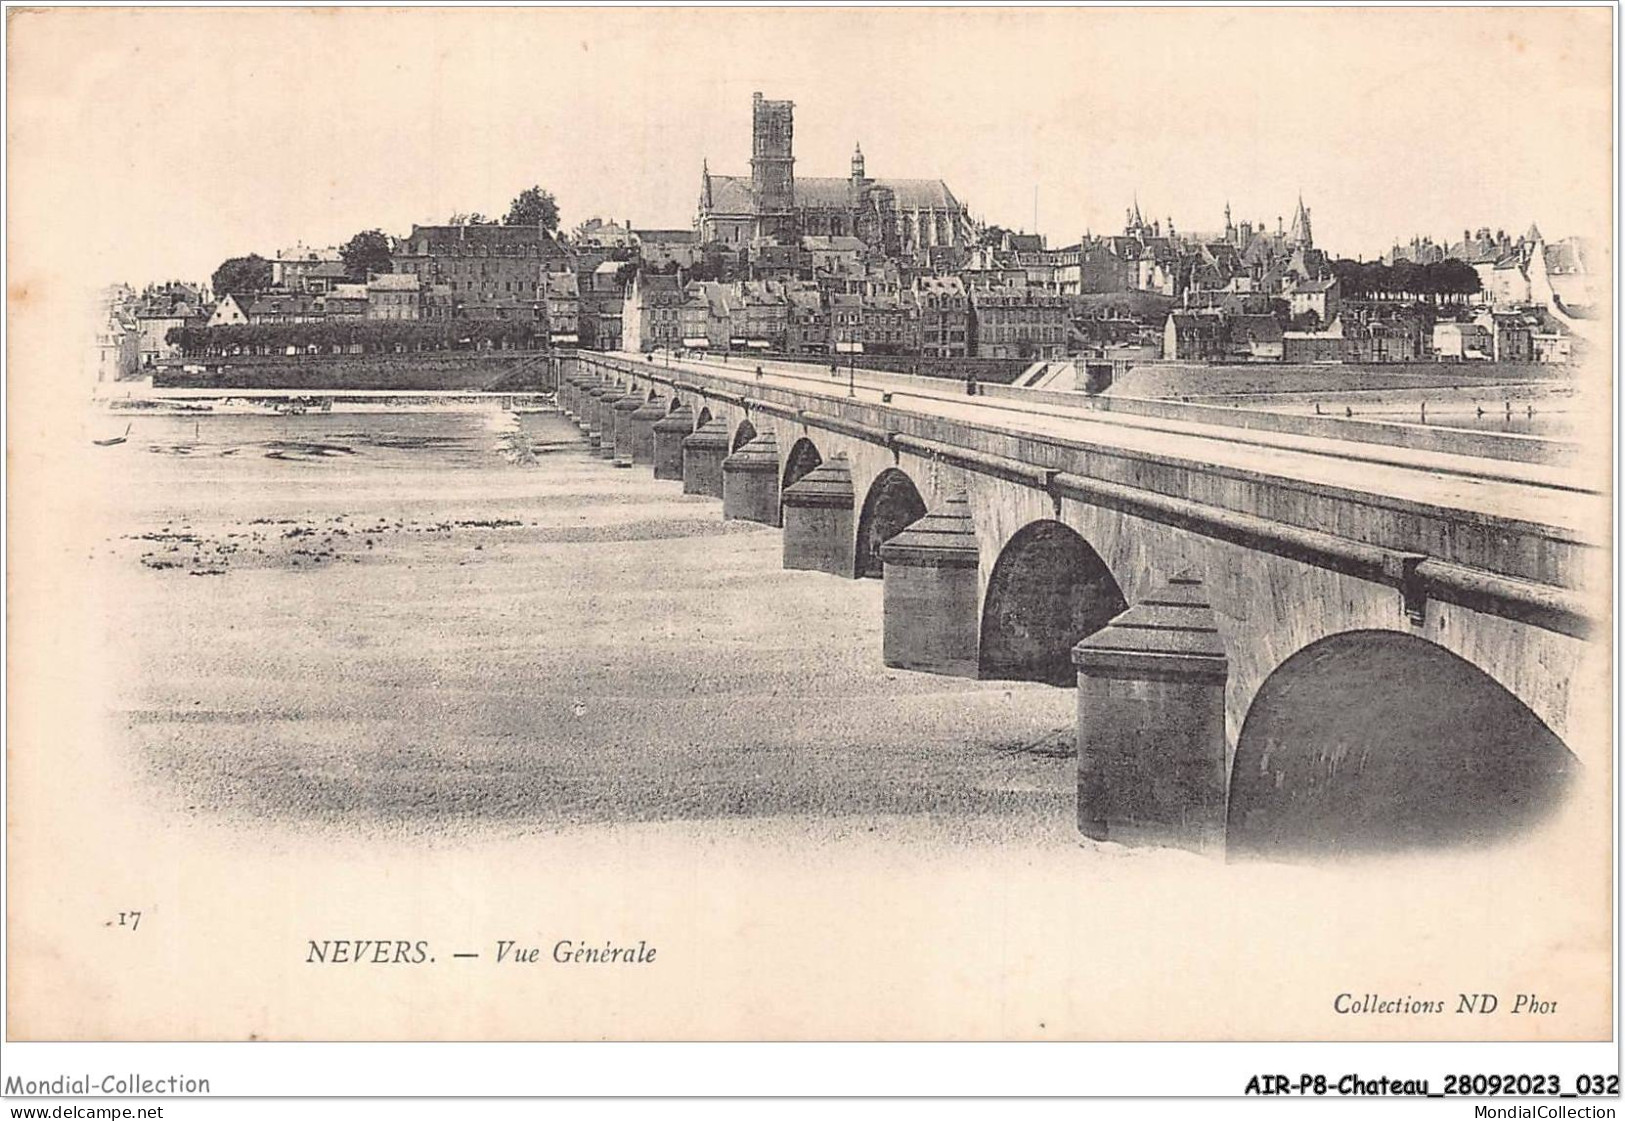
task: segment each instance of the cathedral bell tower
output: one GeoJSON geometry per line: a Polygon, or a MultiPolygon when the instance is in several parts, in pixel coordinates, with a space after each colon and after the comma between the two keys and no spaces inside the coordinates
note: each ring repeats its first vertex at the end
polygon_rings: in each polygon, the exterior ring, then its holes
{"type": "Polygon", "coordinates": [[[753,95],[752,196],[757,237],[773,237],[782,242],[793,242],[797,236],[794,198],[793,101],[765,100],[759,91],[753,95]]]}

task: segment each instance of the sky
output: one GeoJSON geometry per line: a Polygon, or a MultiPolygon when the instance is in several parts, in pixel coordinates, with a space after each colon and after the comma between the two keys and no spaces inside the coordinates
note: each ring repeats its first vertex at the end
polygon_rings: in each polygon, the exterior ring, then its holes
{"type": "Polygon", "coordinates": [[[1053,246],[1120,229],[1129,203],[1182,229],[1218,230],[1227,200],[1237,219],[1290,222],[1299,193],[1311,208],[1317,244],[1341,255],[1374,255],[1415,233],[1458,239],[1466,226],[1610,237],[1611,13],[1608,9],[710,9],[619,9],[64,9],[8,13],[9,264],[12,281],[58,267],[98,280],[204,279],[226,256],[340,242],[365,227],[400,234],[464,210],[500,215],[517,192],[536,182],[556,194],[566,227],[595,215],[666,228],[692,224],[702,158],[718,173],[748,174],[751,92],[794,101],[797,174],[846,176],[854,142],[862,142],[870,176],[940,178],[984,221],[1045,233],[1053,246]]]}

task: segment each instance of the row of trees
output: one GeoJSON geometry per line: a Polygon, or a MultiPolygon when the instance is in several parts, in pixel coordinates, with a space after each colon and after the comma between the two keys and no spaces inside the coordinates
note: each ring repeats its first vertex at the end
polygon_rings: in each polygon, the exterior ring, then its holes
{"type": "Polygon", "coordinates": [[[1332,269],[1338,280],[1343,298],[1407,299],[1432,303],[1447,302],[1463,303],[1482,289],[1481,280],[1472,266],[1454,258],[1428,264],[1400,261],[1391,266],[1378,262],[1364,262],[1342,259],[1333,262],[1332,269]]]}
{"type": "Polygon", "coordinates": [[[346,320],[283,324],[254,324],[212,327],[174,327],[167,332],[166,341],[179,347],[186,358],[224,358],[242,355],[286,355],[290,348],[299,353],[352,354],[419,352],[479,349],[533,349],[546,345],[545,327],[536,321],[514,320],[346,320]]]}

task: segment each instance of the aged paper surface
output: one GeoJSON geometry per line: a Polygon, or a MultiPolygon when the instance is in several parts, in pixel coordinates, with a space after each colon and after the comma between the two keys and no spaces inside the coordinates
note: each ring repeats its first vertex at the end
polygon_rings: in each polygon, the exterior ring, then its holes
{"type": "MultiPolygon", "coordinates": [[[[777,533],[686,529],[704,549],[641,537],[651,481],[603,466],[486,478],[403,465],[388,477],[272,457],[255,476],[154,450],[208,447],[214,418],[171,417],[118,448],[95,445],[124,422],[87,405],[98,287],[206,277],[226,257],[492,211],[533,181],[558,193],[566,230],[596,214],[642,227],[687,227],[702,172],[748,174],[752,92],[796,101],[797,174],[842,176],[855,138],[878,175],[942,176],[988,224],[1049,230],[1054,247],[1112,230],[1127,205],[1214,228],[1227,197],[1264,227],[1311,195],[1319,241],[1368,260],[1420,232],[1518,224],[1612,245],[1609,10],[702,10],[58,10],[9,12],[7,883],[9,1038],[34,1040],[1601,1039],[1610,1033],[1612,773],[1608,491],[1611,343],[1605,328],[1574,377],[1575,502],[1592,511],[1591,640],[1551,656],[1486,631],[1481,656],[1541,716],[1555,712],[1580,773],[1562,806],[1536,828],[1491,843],[1345,859],[1234,861],[1166,846],[1087,842],[1076,830],[1070,690],[887,671],[880,662],[881,583],[779,572],[777,533]],[[393,553],[317,572],[288,529],[345,525],[393,553]],[[224,575],[164,570],[151,562],[188,533],[219,552],[224,575]],[[560,962],[560,944],[654,949],[632,964],[560,962]],[[1441,1003],[1445,1014],[1345,1011],[1367,1000],[1441,1003]],[[1499,995],[1492,1013],[1459,1015],[1462,996],[1499,995]],[[497,521],[538,529],[535,541],[499,538],[497,521]]],[[[1607,264],[1595,323],[1611,322],[1607,264]]],[[[721,523],[714,504],[680,518],[721,523]]]]}

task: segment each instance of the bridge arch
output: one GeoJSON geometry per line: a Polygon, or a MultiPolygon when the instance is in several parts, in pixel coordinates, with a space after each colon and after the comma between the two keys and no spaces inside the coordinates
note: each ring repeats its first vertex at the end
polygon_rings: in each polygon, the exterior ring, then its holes
{"type": "Polygon", "coordinates": [[[743,419],[735,430],[730,446],[730,451],[736,451],[755,438],[758,434],[756,429],[749,419],[743,419]]]}
{"type": "Polygon", "coordinates": [[[1518,698],[1483,670],[1434,642],[1398,631],[1356,629],[1321,638],[1291,655],[1271,672],[1253,698],[1239,736],[1231,768],[1226,827],[1226,852],[1241,856],[1335,856],[1494,842],[1534,825],[1560,803],[1581,766],[1561,739],[1518,698]]]}
{"type": "Polygon", "coordinates": [[[858,578],[880,579],[884,573],[879,553],[880,546],[927,513],[927,506],[912,478],[899,468],[886,468],[875,477],[866,494],[857,526],[854,559],[854,575],[858,578]]]}
{"type": "Polygon", "coordinates": [[[816,446],[808,437],[801,437],[794,443],[786,459],[782,474],[781,489],[787,489],[823,463],[823,458],[816,446]]]}
{"type": "Polygon", "coordinates": [[[1029,680],[1069,687],[1077,682],[1070,651],[1078,641],[1099,629],[1128,606],[1118,582],[1097,552],[1075,531],[1059,521],[1044,519],[1027,524],[1011,538],[999,555],[989,579],[982,613],[979,650],[979,676],[984,679],[1029,680]]]}
{"type": "Polygon", "coordinates": [[[708,423],[713,419],[712,414],[707,406],[702,405],[697,413],[695,425],[696,429],[708,423]]]}

